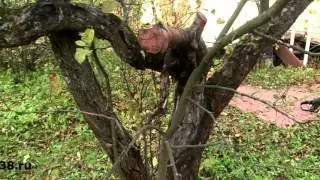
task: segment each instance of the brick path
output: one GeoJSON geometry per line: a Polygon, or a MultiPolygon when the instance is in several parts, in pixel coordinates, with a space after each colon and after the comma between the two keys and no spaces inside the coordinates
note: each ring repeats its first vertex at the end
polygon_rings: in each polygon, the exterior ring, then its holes
{"type": "MultiPolygon", "coordinates": [[[[275,103],[276,107],[286,112],[293,117],[298,121],[305,121],[312,120],[316,118],[316,113],[312,113],[300,110],[300,102],[306,100],[310,100],[316,97],[320,97],[320,84],[314,82],[307,84],[290,86],[288,90],[284,99],[279,98],[287,89],[273,90],[268,90],[260,88],[247,85],[244,85],[238,88],[238,91],[260,98],[271,103],[275,103]]],[[[231,106],[234,106],[245,112],[250,112],[254,114],[259,118],[268,122],[276,124],[278,126],[283,127],[293,125],[294,121],[283,115],[272,108],[260,102],[254,100],[247,97],[243,97],[236,94],[230,103],[231,106]]]]}

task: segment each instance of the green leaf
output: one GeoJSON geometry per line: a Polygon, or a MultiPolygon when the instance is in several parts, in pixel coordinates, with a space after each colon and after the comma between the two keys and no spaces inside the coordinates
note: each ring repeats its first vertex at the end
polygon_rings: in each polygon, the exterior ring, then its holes
{"type": "Polygon", "coordinates": [[[81,40],[78,40],[74,43],[78,46],[81,47],[85,47],[86,45],[86,43],[85,42],[81,40]]]}
{"type": "Polygon", "coordinates": [[[90,46],[92,43],[94,39],[95,33],[94,34],[94,29],[86,29],[84,33],[82,33],[82,41],[84,41],[87,46],[90,46]]]}
{"type": "Polygon", "coordinates": [[[81,64],[85,61],[87,56],[91,54],[92,50],[81,48],[76,48],[75,58],[79,64],[81,64]]]}

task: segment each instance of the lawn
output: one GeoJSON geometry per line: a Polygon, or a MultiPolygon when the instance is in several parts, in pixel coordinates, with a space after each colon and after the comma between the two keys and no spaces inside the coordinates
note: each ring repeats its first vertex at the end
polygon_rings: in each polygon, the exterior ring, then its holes
{"type": "MultiPolygon", "coordinates": [[[[108,158],[102,151],[97,141],[80,113],[68,112],[56,112],[57,109],[76,109],[75,104],[62,79],[58,75],[57,82],[57,88],[53,90],[48,75],[53,72],[57,72],[56,67],[48,66],[33,72],[28,72],[23,83],[14,84],[11,70],[0,71],[0,161],[26,163],[31,163],[32,168],[28,170],[0,170],[0,178],[9,179],[39,179],[39,177],[53,177],[67,179],[74,179],[103,178],[106,172],[112,167],[108,158]]],[[[215,127],[208,146],[203,155],[203,160],[198,178],[223,179],[320,179],[320,123],[314,122],[302,125],[298,125],[288,128],[280,128],[257,119],[254,115],[240,111],[235,108],[229,107],[224,110],[219,118],[217,127],[215,127]]],[[[257,70],[249,76],[248,82],[258,86],[269,85],[274,78],[266,78],[261,74],[268,74],[263,70],[257,70]]],[[[293,83],[301,83],[307,77],[311,77],[315,73],[308,70],[297,71],[284,69],[285,73],[293,77],[304,76],[293,83]]],[[[134,127],[138,126],[138,122],[133,122],[130,116],[136,114],[125,108],[126,112],[121,115],[125,125],[130,131],[134,131],[134,127]]],[[[116,89],[114,96],[118,98],[117,102],[123,102],[123,93],[116,89]]],[[[274,70],[268,70],[269,74],[279,74],[279,69],[275,68],[274,70]]],[[[147,98],[151,98],[155,94],[147,91],[147,98]]],[[[111,73],[111,83],[116,82],[111,73]]],[[[284,79],[274,87],[284,84],[284,79]]],[[[117,108],[118,113],[123,108],[117,108]]]]}

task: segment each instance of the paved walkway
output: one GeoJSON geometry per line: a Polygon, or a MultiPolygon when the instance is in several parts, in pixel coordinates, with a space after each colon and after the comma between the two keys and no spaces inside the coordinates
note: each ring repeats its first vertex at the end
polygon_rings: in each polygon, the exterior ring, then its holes
{"type": "MultiPolygon", "coordinates": [[[[278,90],[268,90],[260,88],[247,85],[244,85],[238,88],[238,91],[254,96],[269,102],[279,109],[286,112],[291,116],[298,121],[305,121],[312,120],[316,118],[316,113],[307,112],[300,109],[300,101],[310,100],[317,97],[320,97],[320,83],[311,82],[306,84],[290,86],[287,90],[287,88],[278,90]],[[286,94],[284,98],[280,98],[282,94],[286,94]]],[[[273,109],[273,108],[262,103],[246,97],[235,95],[235,96],[230,103],[230,105],[237,107],[241,110],[246,112],[250,112],[254,114],[259,118],[268,122],[274,123],[278,126],[283,127],[293,125],[294,121],[285,116],[273,109]]]]}

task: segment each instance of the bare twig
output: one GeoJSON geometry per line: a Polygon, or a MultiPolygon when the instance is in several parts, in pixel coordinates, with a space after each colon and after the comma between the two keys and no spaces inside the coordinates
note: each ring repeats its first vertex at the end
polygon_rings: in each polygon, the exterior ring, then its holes
{"type": "Polygon", "coordinates": [[[216,119],[215,118],[212,112],[207,109],[191,98],[188,98],[189,102],[190,101],[198,107],[209,115],[214,122],[215,122],[216,119]]]}
{"type": "Polygon", "coordinates": [[[123,19],[125,23],[128,23],[129,15],[129,8],[130,4],[128,4],[124,1],[126,0],[116,0],[120,5],[122,7],[123,15],[123,19]]]}
{"type": "Polygon", "coordinates": [[[165,141],[166,146],[170,162],[170,166],[172,167],[173,172],[173,176],[174,180],[178,180],[180,175],[178,172],[176,167],[174,158],[172,149],[169,142],[167,141],[165,141]]]}
{"type": "Polygon", "coordinates": [[[137,141],[141,134],[142,134],[148,130],[150,129],[154,129],[159,132],[159,134],[163,135],[164,136],[165,134],[160,128],[149,125],[147,125],[143,127],[137,132],[136,133],[131,141],[128,145],[126,149],[122,151],[118,158],[114,163],[111,169],[107,174],[107,177],[114,173],[116,169],[129,151],[134,145],[136,141],[137,141]]]}
{"type": "Polygon", "coordinates": [[[154,0],[151,0],[152,10],[155,22],[156,23],[158,23],[158,19],[157,15],[156,8],[154,0]]]}
{"type": "Polygon", "coordinates": [[[222,30],[218,36],[217,40],[218,39],[219,39],[227,34],[227,33],[240,13],[242,9],[248,0],[243,0],[241,1],[240,1],[236,9],[233,13],[232,15],[222,30]]]}
{"type": "Polygon", "coordinates": [[[150,124],[155,117],[160,117],[164,115],[166,111],[166,106],[167,98],[169,95],[169,90],[170,82],[169,75],[166,73],[161,73],[161,77],[160,92],[160,96],[159,101],[156,108],[153,113],[149,114],[146,119],[142,122],[143,125],[150,124]]]}
{"type": "Polygon", "coordinates": [[[129,84],[130,84],[128,79],[127,77],[128,71],[125,70],[125,66],[127,65],[120,65],[119,68],[120,66],[120,70],[122,74],[122,79],[125,86],[125,88],[133,100],[134,98],[135,100],[135,95],[137,91],[135,88],[136,87],[133,87],[133,91],[131,88],[129,84]]]}
{"type": "Polygon", "coordinates": [[[143,147],[144,145],[143,156],[145,165],[148,177],[149,177],[150,173],[151,175],[150,171],[151,173],[149,166],[150,168],[148,161],[149,163],[148,158],[148,153],[147,155],[148,151],[148,146],[147,135],[147,131],[146,131],[142,133],[143,140],[144,142],[143,147]]]}
{"type": "Polygon", "coordinates": [[[220,85],[199,85],[196,87],[213,88],[219,89],[223,90],[230,91],[234,93],[239,94],[239,95],[247,97],[260,102],[267,105],[275,110],[281,114],[285,116],[295,122],[301,124],[305,123],[303,122],[297,121],[296,119],[290,116],[285,112],[279,109],[269,102],[266,101],[257,97],[252,96],[244,93],[239,92],[231,88],[219,86],[220,85]]]}
{"type": "MultiPolygon", "coordinates": [[[[109,77],[102,64],[99,58],[96,49],[94,41],[91,46],[92,51],[93,49],[92,57],[94,61],[97,65],[98,67],[98,71],[100,70],[104,79],[105,87],[103,87],[105,95],[108,100],[108,109],[111,109],[112,107],[112,98],[110,84],[109,77]]],[[[117,119],[113,119],[110,123],[111,123],[112,143],[112,146],[114,158],[115,162],[118,158],[118,153],[117,140],[116,129],[115,125],[117,124],[118,128],[122,134],[123,137],[124,135],[124,133],[117,119]]],[[[120,172],[119,176],[124,177],[121,170],[120,172]]]]}
{"type": "Polygon", "coordinates": [[[197,13],[199,11],[194,11],[190,12],[184,15],[184,20],[181,20],[180,23],[178,22],[175,27],[180,28],[178,27],[182,27],[187,24],[187,23],[193,15],[197,13]]]}
{"type": "Polygon", "coordinates": [[[215,126],[216,126],[219,132],[221,132],[221,130],[216,121],[216,119],[213,114],[213,112],[212,112],[207,109],[191,98],[188,98],[189,102],[190,101],[198,107],[209,115],[213,121],[215,126]]]}
{"type": "MultiPolygon", "coordinates": [[[[166,73],[161,73],[161,79],[160,92],[160,96],[159,101],[155,110],[145,118],[146,119],[142,121],[142,126],[150,124],[154,118],[163,116],[164,115],[166,110],[166,106],[167,98],[169,94],[169,90],[170,82],[169,75],[166,73]]],[[[147,168],[147,170],[149,170],[149,166],[147,164],[147,142],[146,133],[143,133],[145,144],[144,151],[144,155],[145,165],[147,168]]],[[[150,145],[151,143],[151,129],[150,131],[150,145]]],[[[151,163],[151,167],[153,170],[152,163],[152,159],[150,159],[151,163]]],[[[150,152],[150,158],[152,158],[151,153],[151,149],[150,152]]],[[[148,171],[151,172],[150,175],[152,172],[152,171],[148,171]]]]}
{"type": "MultiPolygon", "coordinates": [[[[91,48],[93,49],[92,57],[94,61],[97,64],[98,68],[102,74],[103,78],[104,76],[105,90],[105,95],[107,99],[108,97],[108,109],[111,108],[112,108],[112,101],[111,90],[110,86],[109,77],[107,73],[104,69],[102,64],[99,58],[96,49],[94,41],[91,48]]],[[[113,150],[114,160],[117,160],[118,158],[118,153],[117,140],[116,129],[115,125],[117,124],[117,125],[121,132],[124,137],[124,132],[123,132],[121,127],[119,123],[118,125],[117,119],[114,118],[110,123],[111,123],[112,142],[112,146],[113,150]]],[[[118,171],[120,172],[120,176],[123,176],[122,171],[118,171]]]]}
{"type": "Polygon", "coordinates": [[[150,176],[152,177],[154,170],[153,162],[154,154],[152,148],[152,130],[149,130],[149,146],[148,144],[149,150],[148,148],[150,156],[149,158],[150,170],[150,176]]]}
{"type": "Polygon", "coordinates": [[[167,163],[169,159],[169,157],[166,146],[165,141],[166,141],[165,137],[161,137],[159,149],[160,149],[160,154],[158,160],[158,179],[161,180],[166,180],[167,178],[167,163]]]}
{"type": "Polygon", "coordinates": [[[149,84],[145,83],[145,79],[144,75],[142,71],[140,71],[139,73],[140,79],[140,83],[138,83],[142,85],[140,87],[139,85],[139,90],[140,94],[138,98],[138,102],[139,106],[138,111],[140,113],[142,113],[143,109],[143,98],[147,89],[147,85],[149,84]]]}
{"type": "Polygon", "coordinates": [[[98,67],[98,72],[100,69],[100,73],[101,72],[105,82],[104,82],[105,87],[103,87],[105,95],[108,100],[108,109],[111,109],[112,107],[112,100],[111,89],[110,84],[109,77],[103,66],[97,53],[94,41],[93,42],[91,46],[92,51],[93,49],[92,56],[92,57],[94,61],[97,65],[98,67]]]}
{"type": "Polygon", "coordinates": [[[172,145],[171,147],[175,149],[182,148],[201,148],[215,145],[220,144],[227,144],[225,140],[221,141],[218,141],[210,143],[203,144],[187,145],[172,145]]]}
{"type": "Polygon", "coordinates": [[[277,102],[281,100],[282,100],[283,104],[284,102],[284,101],[287,96],[287,94],[290,88],[290,86],[287,86],[287,87],[284,92],[282,92],[280,96],[273,102],[273,105],[276,106],[277,102]]]}

